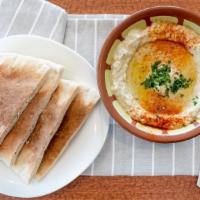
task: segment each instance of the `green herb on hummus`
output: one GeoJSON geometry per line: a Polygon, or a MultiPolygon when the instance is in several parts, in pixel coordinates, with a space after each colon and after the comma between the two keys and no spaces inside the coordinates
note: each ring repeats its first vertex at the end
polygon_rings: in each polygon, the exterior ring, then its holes
{"type": "Polygon", "coordinates": [[[158,91],[162,91],[162,96],[169,96],[169,92],[173,93],[173,94],[177,93],[178,90],[182,88],[188,88],[192,82],[192,80],[190,79],[186,79],[183,75],[176,72],[176,76],[172,77],[171,72],[171,61],[167,61],[169,62],[166,64],[162,64],[161,61],[157,61],[151,65],[151,74],[146,78],[144,82],[140,83],[147,89],[148,88],[153,88],[158,91]]]}
{"type": "Polygon", "coordinates": [[[199,98],[200,97],[196,96],[192,98],[193,105],[196,106],[198,103],[199,98]]]}
{"type": "Polygon", "coordinates": [[[192,82],[192,80],[190,79],[183,78],[185,77],[181,74],[180,73],[178,78],[176,78],[175,76],[174,81],[170,88],[172,93],[176,93],[179,89],[184,88],[188,88],[192,82]]]}

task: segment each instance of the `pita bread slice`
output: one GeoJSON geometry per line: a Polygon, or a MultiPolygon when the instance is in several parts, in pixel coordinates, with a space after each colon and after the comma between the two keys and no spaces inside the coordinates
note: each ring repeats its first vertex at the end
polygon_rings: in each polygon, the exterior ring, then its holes
{"type": "Polygon", "coordinates": [[[20,55],[16,54],[1,54],[0,57],[0,145],[4,138],[14,125],[17,120],[21,114],[28,104],[38,91],[44,82],[48,72],[49,68],[45,63],[38,59],[30,57],[20,55]]]}
{"type": "Polygon", "coordinates": [[[26,182],[28,183],[36,173],[39,166],[42,160],[45,151],[54,134],[55,134],[61,123],[65,113],[73,99],[77,93],[77,86],[74,82],[68,81],[61,81],[44,111],[41,115],[36,125],[36,126],[29,139],[22,149],[15,163],[12,167],[17,174],[26,182]]]}
{"type": "Polygon", "coordinates": [[[63,69],[63,67],[59,65],[52,63],[48,63],[48,64],[51,68],[51,69],[43,86],[28,105],[24,111],[21,115],[16,123],[12,129],[8,134],[1,145],[0,146],[0,160],[1,160],[8,166],[12,165],[15,162],[18,155],[21,149],[33,130],[40,115],[48,103],[50,99],[53,92],[54,92],[58,85],[63,69]]]}
{"type": "Polygon", "coordinates": [[[39,180],[40,179],[45,176],[48,172],[53,166],[62,154],[69,144],[72,139],[76,134],[82,126],[91,112],[99,98],[99,94],[94,89],[90,89],[83,86],[82,85],[79,89],[78,95],[75,98],[67,111],[63,120],[57,132],[54,136],[45,152],[42,162],[36,174],[35,178],[39,180]]]}

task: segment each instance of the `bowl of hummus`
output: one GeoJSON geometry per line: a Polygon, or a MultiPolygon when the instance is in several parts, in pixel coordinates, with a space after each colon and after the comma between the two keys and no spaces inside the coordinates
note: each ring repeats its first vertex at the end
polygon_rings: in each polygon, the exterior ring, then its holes
{"type": "Polygon", "coordinates": [[[200,133],[200,17],[193,13],[182,8],[170,6],[160,6],[158,7],[148,8],[132,15],[119,24],[110,34],[106,40],[101,51],[98,64],[98,71],[97,75],[99,88],[102,99],[107,109],[115,120],[123,127],[131,133],[148,140],[159,142],[175,142],[185,140],[194,137],[200,133]]]}

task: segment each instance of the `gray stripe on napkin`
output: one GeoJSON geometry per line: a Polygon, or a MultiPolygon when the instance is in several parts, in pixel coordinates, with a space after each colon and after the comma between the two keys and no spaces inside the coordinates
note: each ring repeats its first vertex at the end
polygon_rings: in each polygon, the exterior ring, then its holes
{"type": "Polygon", "coordinates": [[[51,32],[49,36],[50,36],[50,38],[55,40],[56,41],[61,42],[63,43],[64,41],[66,29],[67,19],[67,14],[63,11],[61,11],[58,17],[55,26],[54,24],[54,28],[51,32]]]}
{"type": "Polygon", "coordinates": [[[194,164],[194,173],[195,175],[199,173],[200,169],[200,136],[199,136],[195,138],[195,149],[194,164]]]}
{"type": "Polygon", "coordinates": [[[94,21],[89,21],[91,20],[85,21],[80,20],[75,23],[79,23],[77,25],[78,38],[77,36],[77,46],[76,48],[78,53],[79,53],[91,63],[91,65],[94,65],[94,47],[93,45],[95,41],[94,40],[94,32],[95,34],[94,25],[94,21]],[[82,42],[85,41],[84,43],[82,42]],[[91,28],[92,27],[94,28],[91,28]]]}
{"type": "Polygon", "coordinates": [[[168,175],[172,175],[172,144],[162,144],[156,143],[155,146],[155,157],[154,161],[155,163],[155,167],[154,174],[157,175],[164,175],[162,174],[168,175]]]}
{"type": "Polygon", "coordinates": [[[138,175],[151,175],[152,173],[152,143],[136,137],[135,140],[135,173],[133,174],[138,175]]]}
{"type": "Polygon", "coordinates": [[[75,26],[76,21],[75,20],[71,20],[71,17],[68,21],[67,27],[66,30],[64,44],[65,44],[72,49],[75,50],[75,34],[76,36],[75,32],[75,28],[76,24],[75,26]]]}
{"type": "Polygon", "coordinates": [[[98,156],[96,160],[95,161],[94,166],[91,167],[91,170],[93,170],[92,175],[103,175],[107,176],[111,175],[112,169],[112,154],[107,152],[112,152],[112,146],[113,130],[113,126],[110,126],[108,134],[108,136],[104,145],[104,147],[101,152],[98,156]]]}
{"type": "Polygon", "coordinates": [[[129,175],[132,174],[134,162],[130,163],[131,160],[132,162],[132,157],[134,156],[134,152],[132,148],[134,140],[134,136],[133,136],[129,133],[116,124],[113,124],[114,129],[113,134],[115,134],[115,138],[114,143],[115,147],[114,156],[114,166],[113,170],[112,175],[121,175],[121,174],[125,175],[129,175]]]}
{"type": "Polygon", "coordinates": [[[97,47],[96,45],[97,52],[96,61],[98,57],[102,46],[106,38],[114,26],[114,22],[113,20],[109,20],[103,21],[105,20],[101,20],[97,21],[97,47]]]}
{"type": "Polygon", "coordinates": [[[178,143],[175,144],[175,174],[178,175],[183,175],[181,174],[187,175],[191,175],[192,173],[192,140],[189,140],[184,142],[178,143]]]}

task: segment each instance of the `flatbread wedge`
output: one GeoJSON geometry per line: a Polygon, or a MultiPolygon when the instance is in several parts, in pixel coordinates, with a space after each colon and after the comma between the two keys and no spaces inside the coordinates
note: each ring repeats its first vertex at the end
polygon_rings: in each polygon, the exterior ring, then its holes
{"type": "Polygon", "coordinates": [[[54,165],[59,158],[67,147],[72,139],[80,129],[83,125],[97,102],[99,98],[99,94],[93,89],[88,88],[84,86],[80,86],[78,94],[75,98],[67,111],[63,120],[57,132],[54,136],[45,152],[42,162],[36,174],[35,179],[39,180],[45,176],[48,172],[54,165]]]}
{"type": "Polygon", "coordinates": [[[12,168],[26,183],[30,182],[32,178],[36,173],[41,162],[45,151],[54,134],[55,134],[59,127],[61,123],[67,109],[77,93],[77,84],[71,81],[66,81],[62,80],[53,95],[44,111],[41,115],[28,141],[24,146],[21,151],[15,163],[12,168]]]}
{"type": "Polygon", "coordinates": [[[63,71],[63,67],[54,63],[50,62],[46,62],[51,69],[42,87],[25,109],[14,126],[5,138],[3,142],[0,146],[0,160],[1,160],[8,166],[14,164],[19,153],[25,143],[33,130],[41,113],[47,105],[50,99],[52,94],[58,86],[62,71],[63,71]]]}
{"type": "Polygon", "coordinates": [[[16,54],[1,54],[0,57],[0,145],[7,134],[11,129],[21,114],[28,104],[38,91],[44,82],[48,72],[49,68],[44,62],[38,59],[32,57],[24,56],[16,54]]]}

